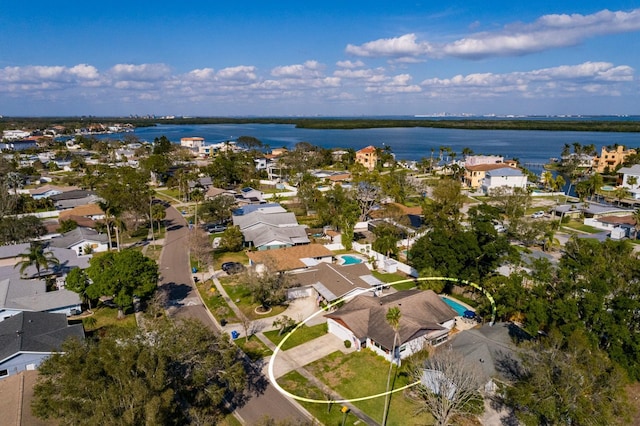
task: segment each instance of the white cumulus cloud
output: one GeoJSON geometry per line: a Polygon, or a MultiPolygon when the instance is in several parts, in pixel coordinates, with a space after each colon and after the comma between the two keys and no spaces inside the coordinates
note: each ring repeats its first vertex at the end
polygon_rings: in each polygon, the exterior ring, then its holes
{"type": "Polygon", "coordinates": [[[572,14],[559,14],[545,15],[530,23],[513,23],[505,26],[502,30],[475,33],[449,43],[435,43],[419,40],[415,33],[406,34],[398,37],[377,40],[358,45],[347,44],[346,52],[355,56],[368,57],[390,57],[402,62],[416,62],[419,58],[448,56],[472,59],[489,57],[521,55],[579,44],[589,38],[611,34],[640,31],[640,8],[628,12],[603,10],[590,15],[572,14]]]}
{"type": "Polygon", "coordinates": [[[400,37],[381,39],[365,43],[359,46],[350,44],[346,46],[346,52],[355,56],[370,57],[412,57],[428,55],[433,51],[433,46],[427,42],[418,42],[416,34],[411,33],[400,36],[400,37]]]}

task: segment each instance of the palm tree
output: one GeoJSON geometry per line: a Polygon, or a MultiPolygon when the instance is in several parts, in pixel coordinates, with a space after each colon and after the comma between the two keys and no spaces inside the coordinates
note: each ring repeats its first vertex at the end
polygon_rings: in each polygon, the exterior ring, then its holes
{"type": "MultiPolygon", "coordinates": [[[[391,362],[389,368],[388,374],[386,391],[389,392],[390,384],[390,380],[391,374],[396,356],[396,342],[399,338],[398,332],[401,315],[400,309],[397,306],[389,308],[386,315],[386,319],[387,323],[391,326],[394,331],[394,337],[391,354],[391,362]]],[[[385,398],[385,404],[384,408],[382,426],[386,425],[389,405],[390,403],[390,394],[387,394],[385,398]]]]}
{"type": "Polygon", "coordinates": [[[194,226],[198,226],[198,203],[204,199],[204,195],[203,191],[199,188],[196,188],[191,194],[191,200],[195,202],[195,211],[194,222],[194,226]]]}
{"type": "Polygon", "coordinates": [[[621,205],[622,200],[630,196],[630,193],[628,189],[623,187],[620,187],[615,189],[614,194],[615,197],[618,201],[618,205],[621,205]]]}
{"type": "Polygon", "coordinates": [[[552,172],[547,170],[548,171],[543,172],[542,175],[542,181],[544,182],[545,188],[549,189],[553,189],[554,184],[554,180],[552,172]]]}
{"type": "Polygon", "coordinates": [[[46,252],[44,251],[45,247],[42,242],[32,242],[30,245],[29,250],[21,255],[22,260],[17,263],[14,268],[19,266],[21,275],[23,275],[26,269],[33,265],[37,271],[37,277],[41,278],[41,268],[47,269],[51,265],[59,265],[59,261],[51,251],[46,252]]]}
{"type": "Polygon", "coordinates": [[[635,228],[636,239],[638,238],[638,234],[640,230],[640,209],[636,209],[633,214],[633,218],[635,221],[634,230],[635,228]]]}
{"type": "Polygon", "coordinates": [[[543,241],[543,250],[546,251],[552,251],[554,247],[560,244],[559,240],[555,237],[555,228],[552,224],[547,230],[544,234],[543,241]]]}

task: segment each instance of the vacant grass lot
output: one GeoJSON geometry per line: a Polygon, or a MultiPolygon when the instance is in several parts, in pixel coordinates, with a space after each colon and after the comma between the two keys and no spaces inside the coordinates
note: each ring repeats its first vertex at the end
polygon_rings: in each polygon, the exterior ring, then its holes
{"type": "MultiPolygon", "coordinates": [[[[389,363],[385,361],[368,349],[346,355],[339,352],[335,352],[320,360],[305,366],[311,373],[345,398],[356,398],[385,392],[389,363]]],[[[405,397],[402,392],[392,394],[387,425],[428,425],[433,424],[433,419],[426,413],[416,414],[419,406],[405,397]]],[[[384,397],[353,403],[373,419],[381,421],[384,409],[384,397]]],[[[392,375],[393,388],[397,389],[410,383],[410,379],[401,369],[394,382],[392,375]]]]}
{"type": "MultiPolygon", "coordinates": [[[[307,327],[309,326],[304,325],[294,332],[286,341],[281,348],[281,350],[285,351],[324,335],[327,334],[327,327],[326,322],[318,325],[307,327]]],[[[265,332],[264,335],[276,345],[280,343],[288,333],[279,334],[279,330],[274,330],[265,332]]]]}

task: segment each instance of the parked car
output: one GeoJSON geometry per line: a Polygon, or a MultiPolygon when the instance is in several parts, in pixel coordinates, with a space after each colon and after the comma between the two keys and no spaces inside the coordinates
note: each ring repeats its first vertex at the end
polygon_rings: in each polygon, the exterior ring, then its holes
{"type": "Polygon", "coordinates": [[[542,211],[537,211],[530,216],[535,219],[544,217],[544,212],[542,211]]]}
{"type": "Polygon", "coordinates": [[[219,233],[224,232],[227,228],[226,226],[222,225],[210,225],[212,226],[207,226],[206,229],[209,234],[219,233]]]}
{"type": "Polygon", "coordinates": [[[221,265],[221,269],[225,272],[230,275],[236,274],[244,271],[245,267],[241,263],[237,262],[226,262],[221,265]]]}
{"type": "Polygon", "coordinates": [[[494,228],[498,233],[502,233],[506,232],[506,228],[501,224],[496,224],[495,223],[494,228]]]}

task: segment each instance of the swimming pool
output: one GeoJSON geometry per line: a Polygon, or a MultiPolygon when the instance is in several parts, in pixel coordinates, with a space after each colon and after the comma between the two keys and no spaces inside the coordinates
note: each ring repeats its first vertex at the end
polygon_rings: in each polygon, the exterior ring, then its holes
{"type": "Polygon", "coordinates": [[[457,312],[459,316],[464,316],[464,313],[469,309],[454,300],[448,298],[442,297],[441,298],[442,300],[450,306],[457,312]]]}
{"type": "Polygon", "coordinates": [[[348,255],[344,255],[340,256],[343,261],[341,264],[344,265],[348,265],[362,263],[362,259],[359,258],[354,256],[348,255]]]}

